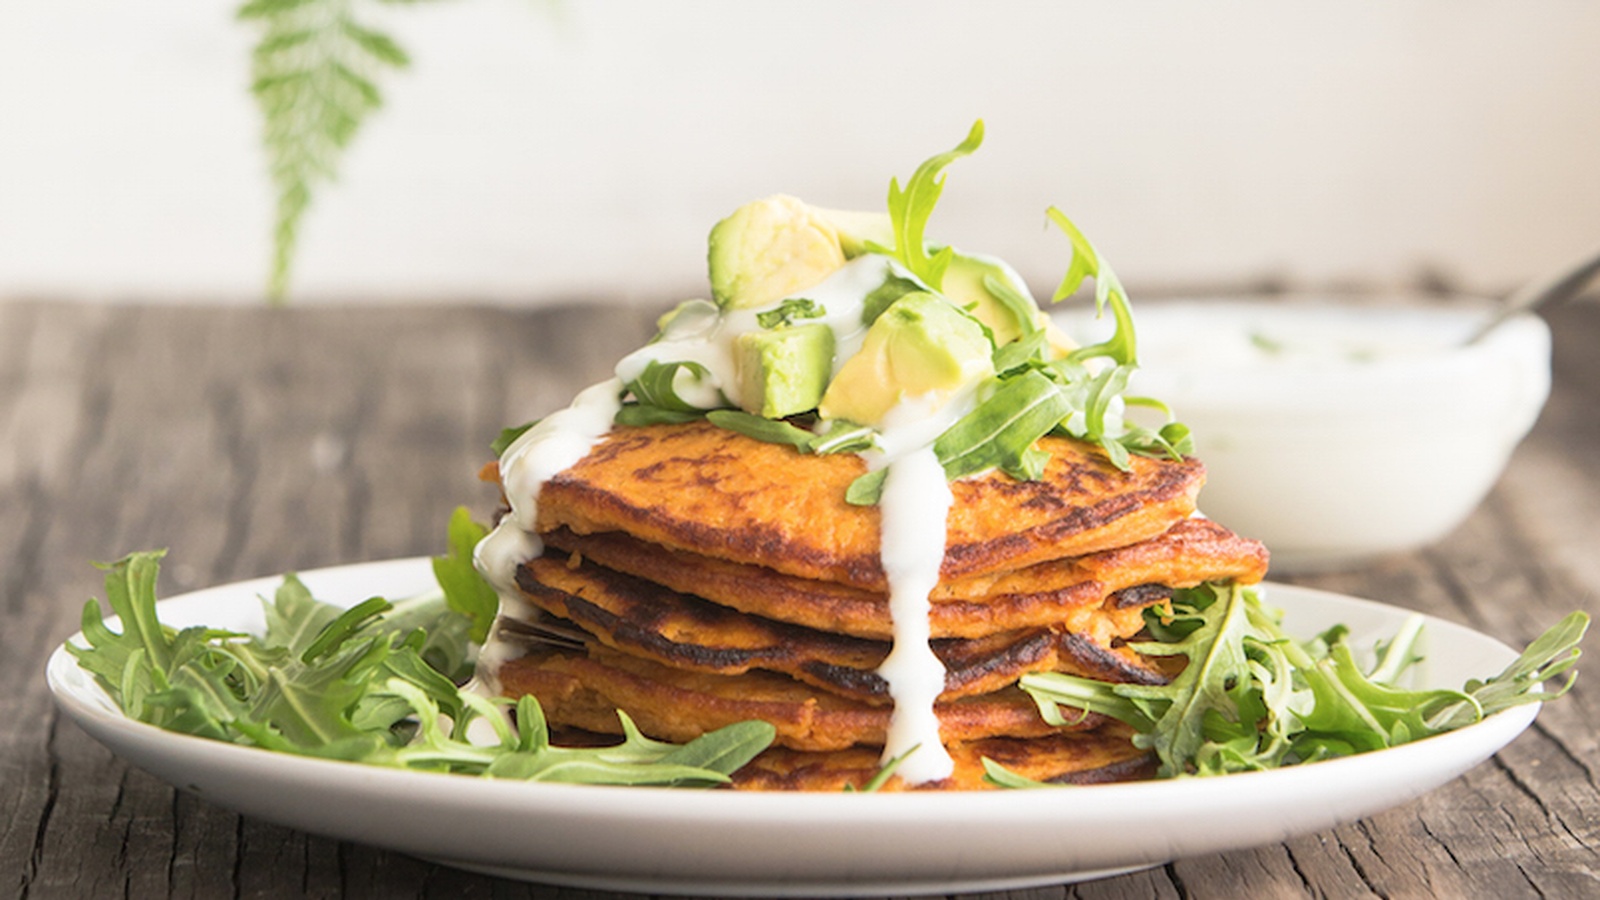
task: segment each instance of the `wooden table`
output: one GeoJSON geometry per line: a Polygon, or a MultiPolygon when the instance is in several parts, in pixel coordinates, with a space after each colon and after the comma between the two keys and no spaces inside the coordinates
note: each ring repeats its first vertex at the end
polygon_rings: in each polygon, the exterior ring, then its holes
{"type": "MultiPolygon", "coordinates": [[[[488,309],[235,309],[14,303],[0,309],[0,640],[0,894],[32,897],[183,896],[580,896],[580,892],[496,880],[260,822],[192,797],[126,765],[57,714],[44,685],[43,666],[48,651],[77,628],[81,604],[100,593],[100,574],[88,564],[135,549],[168,546],[164,594],[286,570],[438,552],[448,511],[464,501],[486,514],[493,501],[474,475],[499,427],[554,409],[648,335],[655,312],[586,306],[522,312],[488,309]]],[[[1415,802],[1327,832],[1268,847],[1192,859],[1096,883],[1026,892],[1026,897],[1600,897],[1600,673],[1590,672],[1569,697],[1544,710],[1535,726],[1496,758],[1415,802]]],[[[1296,580],[1436,613],[1520,644],[1573,608],[1600,613],[1600,307],[1587,305],[1556,312],[1556,386],[1545,414],[1493,494],[1468,522],[1434,548],[1352,572],[1296,580]]]]}

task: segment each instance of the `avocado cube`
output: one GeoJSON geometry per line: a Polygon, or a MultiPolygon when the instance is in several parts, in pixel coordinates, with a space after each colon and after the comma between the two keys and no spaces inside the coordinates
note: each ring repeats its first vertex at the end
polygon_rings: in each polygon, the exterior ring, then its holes
{"type": "Polygon", "coordinates": [[[879,428],[888,412],[907,397],[918,397],[937,406],[978,381],[993,376],[992,343],[977,320],[940,295],[913,291],[894,301],[871,325],[858,352],[844,362],[818,405],[823,419],[841,419],[879,428]]]}
{"type": "Polygon", "coordinates": [[[768,418],[782,418],[815,409],[826,388],[832,373],[835,340],[833,330],[826,324],[813,323],[740,334],[736,341],[736,360],[740,391],[740,405],[748,412],[768,418]]]}

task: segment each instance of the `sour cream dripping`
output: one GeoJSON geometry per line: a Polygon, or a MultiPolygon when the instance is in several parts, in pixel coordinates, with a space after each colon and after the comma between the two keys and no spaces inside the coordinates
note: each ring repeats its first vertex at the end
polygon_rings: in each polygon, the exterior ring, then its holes
{"type": "Polygon", "coordinates": [[[510,508],[491,533],[474,548],[474,564],[500,596],[500,611],[477,664],[477,683],[491,693],[499,693],[497,670],[516,650],[505,634],[505,622],[533,615],[533,608],[523,598],[515,583],[516,570],[525,562],[543,554],[543,543],[536,530],[539,494],[545,482],[579,462],[610,429],[621,402],[623,383],[615,377],[581,391],[568,407],[551,414],[518,437],[502,454],[499,464],[500,479],[510,508]]]}
{"type": "Polygon", "coordinates": [[[893,649],[877,671],[887,684],[894,705],[882,759],[885,764],[908,753],[896,773],[912,784],[944,779],[953,772],[953,762],[942,742],[936,704],[944,688],[946,669],[931,647],[930,598],[939,581],[947,540],[947,519],[954,497],[932,444],[936,437],[973,407],[971,390],[939,407],[928,397],[906,398],[887,415],[878,449],[865,454],[870,469],[888,468],[879,504],[881,520],[880,558],[889,588],[893,649]]]}

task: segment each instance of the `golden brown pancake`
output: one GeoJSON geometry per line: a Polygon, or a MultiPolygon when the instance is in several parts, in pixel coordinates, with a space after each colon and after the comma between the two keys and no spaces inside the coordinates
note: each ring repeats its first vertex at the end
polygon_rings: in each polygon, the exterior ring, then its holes
{"type": "MultiPolygon", "coordinates": [[[[680,743],[721,727],[750,719],[766,720],[776,727],[775,745],[800,750],[838,750],[860,744],[883,745],[891,709],[848,700],[779,675],[759,671],[730,676],[685,671],[595,646],[587,653],[545,648],[504,664],[497,672],[505,696],[535,695],[552,725],[608,734],[622,733],[616,710],[626,712],[647,736],[680,743]]],[[[942,740],[947,744],[993,737],[1041,737],[1066,731],[1087,731],[1106,721],[1101,715],[1089,714],[1062,729],[1045,724],[1029,696],[1013,686],[994,693],[937,704],[942,740]]]]}
{"type": "MultiPolygon", "coordinates": [[[[1267,553],[1259,542],[1243,538],[1209,519],[1183,519],[1159,536],[1130,546],[1036,564],[1018,570],[944,582],[934,591],[930,625],[934,638],[973,638],[1026,628],[1048,627],[1092,637],[1102,646],[1139,628],[1139,608],[1153,602],[1144,586],[1191,587],[1206,581],[1232,578],[1244,584],[1260,581],[1267,569],[1267,553]]],[[[886,641],[894,635],[887,597],[883,592],[787,575],[768,568],[738,564],[644,542],[619,533],[579,535],[564,529],[545,535],[548,544],[613,569],[744,612],[828,632],[886,641]]]]}
{"type": "MultiPolygon", "coordinates": [[[[700,422],[613,429],[581,462],[544,484],[539,497],[539,532],[565,527],[579,534],[620,531],[646,542],[733,562],[765,566],[790,575],[883,591],[886,585],[880,559],[880,513],[876,507],[851,506],[844,499],[850,483],[867,470],[856,454],[811,455],[700,422]]],[[[942,578],[953,579],[1008,571],[1045,560],[1082,555],[1155,538],[1192,513],[1205,470],[1198,461],[1131,457],[1127,473],[1114,468],[1097,448],[1072,439],[1045,437],[1037,445],[1052,457],[1039,481],[1020,481],[996,471],[953,482],[942,578]]]]}
{"type": "MultiPolygon", "coordinates": [[[[955,765],[951,778],[909,787],[901,778],[892,776],[880,790],[978,790],[996,787],[984,779],[983,758],[989,758],[1014,773],[1038,781],[1074,784],[1090,784],[1134,780],[1154,776],[1156,765],[1152,755],[1133,746],[1129,730],[1113,723],[1090,732],[1061,734],[1031,739],[997,738],[958,743],[946,747],[955,765]]],[[[733,775],[733,787],[746,790],[841,791],[848,786],[860,789],[869,783],[881,770],[880,751],[875,748],[859,747],[840,751],[810,752],[776,748],[764,752],[733,775]]]]}
{"type": "MultiPolygon", "coordinates": [[[[757,669],[778,672],[833,693],[874,705],[890,703],[887,684],[876,672],[890,652],[890,643],[832,634],[742,613],[577,558],[563,559],[548,556],[531,561],[518,572],[519,587],[534,606],[579,626],[609,647],[671,667],[733,676],[757,669]]],[[[1110,642],[1057,628],[1034,628],[1005,632],[975,640],[935,639],[932,647],[946,668],[944,700],[995,692],[1031,672],[1065,672],[1106,681],[1164,683],[1166,677],[1129,650],[1114,649],[1110,642]]],[[[1132,626],[1113,622],[1104,628],[1126,638],[1142,625],[1138,607],[1104,611],[1116,619],[1133,618],[1132,626]]],[[[1151,594],[1150,604],[1162,598],[1151,594]]]]}

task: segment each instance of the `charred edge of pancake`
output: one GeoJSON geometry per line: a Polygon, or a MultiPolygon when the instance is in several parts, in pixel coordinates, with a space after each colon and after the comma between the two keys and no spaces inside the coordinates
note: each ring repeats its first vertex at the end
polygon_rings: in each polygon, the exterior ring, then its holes
{"type": "MultiPolygon", "coordinates": [[[[628,560],[644,556],[660,564],[649,568],[681,590],[696,559],[722,566],[739,566],[757,570],[779,580],[777,587],[802,602],[850,609],[837,615],[855,624],[827,628],[816,621],[789,623],[828,633],[845,633],[864,640],[887,640],[891,635],[887,625],[869,634],[856,620],[880,612],[886,598],[853,586],[809,580],[744,563],[735,563],[644,542],[619,531],[580,535],[562,526],[545,535],[547,545],[594,560],[598,565],[658,583],[644,572],[628,572],[628,560]]],[[[1105,604],[1109,611],[1159,604],[1170,597],[1172,587],[1155,581],[1121,588],[1107,597],[1092,567],[1081,581],[1060,587],[1023,593],[997,593],[980,600],[944,598],[935,601],[931,616],[935,635],[947,636],[956,621],[986,618],[997,611],[1073,607],[1092,602],[1105,604]]],[[[1079,557],[1083,560],[1099,560],[1098,568],[1116,568],[1118,561],[1155,543],[1166,547],[1168,555],[1225,556],[1240,564],[1226,574],[1244,584],[1258,579],[1265,570],[1265,551],[1258,542],[1248,541],[1260,559],[1247,566],[1241,547],[1247,540],[1206,519],[1186,519],[1175,525],[1165,535],[1128,546],[1079,557]]],[[[744,609],[734,597],[723,597],[707,601],[773,621],[786,621],[768,614],[768,609],[744,609]]],[[[1050,624],[1043,621],[1018,622],[1016,628],[1050,624]]],[[[723,584],[731,577],[725,574],[714,580],[723,584]]],[[[1213,560],[1199,559],[1202,568],[1213,560]]]]}
{"type": "MultiPolygon", "coordinates": [[[[622,649],[630,647],[664,663],[718,671],[764,668],[783,672],[792,667],[795,675],[814,686],[875,705],[889,701],[888,683],[874,670],[816,660],[797,659],[787,650],[807,644],[820,645],[818,652],[886,658],[891,648],[885,643],[837,635],[734,611],[583,560],[580,566],[612,590],[619,590],[639,599],[639,616],[623,617],[567,591],[541,583],[530,566],[518,568],[517,584],[550,618],[558,615],[542,604],[560,605],[570,621],[602,640],[622,649]],[[676,608],[703,625],[733,618],[747,619],[772,636],[772,645],[752,650],[707,646],[673,641],[654,629],[665,617],[647,612],[650,603],[676,608]]],[[[932,649],[946,667],[945,692],[949,700],[965,695],[974,685],[992,676],[1027,673],[1054,653],[1073,663],[1079,675],[1113,683],[1162,684],[1168,680],[1158,670],[1143,667],[1076,633],[1035,628],[991,651],[995,643],[955,639],[936,639],[932,649]]]]}
{"type": "Polygon", "coordinates": [[[1103,784],[1153,779],[1159,770],[1159,762],[1154,752],[1130,759],[1111,763],[1097,768],[1064,774],[1047,779],[1047,783],[1069,785],[1103,784]]]}
{"type": "Polygon", "coordinates": [[[773,642],[758,649],[723,648],[674,641],[653,629],[663,616],[622,617],[579,596],[541,582],[530,566],[518,568],[517,585],[536,603],[544,615],[575,623],[589,633],[625,651],[630,647],[665,665],[683,665],[717,673],[754,668],[785,672],[785,664],[814,678],[809,683],[853,699],[881,703],[888,700],[887,684],[872,670],[796,659],[792,648],[808,644],[818,647],[818,652],[840,656],[863,655],[887,658],[889,646],[881,642],[821,631],[732,610],[697,597],[677,592],[649,581],[585,561],[580,564],[585,571],[599,578],[608,589],[629,592],[642,599],[640,612],[648,603],[669,604],[701,623],[715,625],[719,620],[744,619],[769,632],[773,642]],[[564,620],[542,603],[560,604],[567,612],[564,620]]]}
{"type": "MultiPolygon", "coordinates": [[[[517,586],[536,601],[556,602],[565,607],[568,618],[593,635],[598,629],[610,635],[617,644],[636,647],[654,657],[717,670],[747,668],[763,661],[776,662],[771,651],[716,647],[672,641],[650,627],[660,620],[658,616],[645,619],[625,619],[577,595],[543,584],[528,566],[517,569],[517,586]]],[[[585,563],[585,567],[625,590],[644,596],[644,602],[671,600],[694,600],[648,581],[585,563]]],[[[704,601],[676,603],[702,622],[710,622],[722,616],[739,615],[704,601]]],[[[799,626],[763,620],[778,632],[797,630],[799,626]]]]}
{"type": "Polygon", "coordinates": [[[1112,608],[1121,609],[1152,606],[1170,599],[1174,591],[1172,587],[1159,584],[1141,584],[1115,591],[1106,601],[1112,608]]]}
{"type": "Polygon", "coordinates": [[[932,641],[935,652],[947,666],[946,690],[955,691],[995,673],[1014,672],[1019,676],[1037,670],[1032,668],[1053,654],[1073,664],[1070,670],[1081,676],[1111,683],[1158,685],[1167,683],[1168,679],[1154,667],[1144,667],[1077,633],[1052,629],[1039,629],[1024,634],[999,652],[980,655],[975,661],[963,660],[962,653],[977,642],[955,639],[944,639],[932,641]]]}
{"type": "MultiPolygon", "coordinates": [[[[888,699],[888,685],[876,671],[817,661],[796,660],[784,649],[806,641],[824,641],[844,649],[845,645],[866,645],[869,652],[886,658],[889,648],[880,642],[832,634],[733,611],[692,596],[678,593],[650,582],[584,561],[581,566],[617,587],[638,592],[685,609],[703,612],[702,622],[729,615],[753,619],[775,632],[775,645],[757,650],[742,650],[676,642],[649,628],[660,619],[625,619],[574,594],[542,583],[528,566],[517,571],[517,585],[537,603],[544,601],[562,605],[572,621],[600,639],[603,631],[619,649],[633,648],[666,665],[684,665],[717,672],[733,669],[765,668],[771,670],[785,663],[793,665],[814,686],[830,690],[850,698],[880,705],[888,699]]],[[[546,616],[557,616],[550,609],[540,608],[546,616]]]]}

